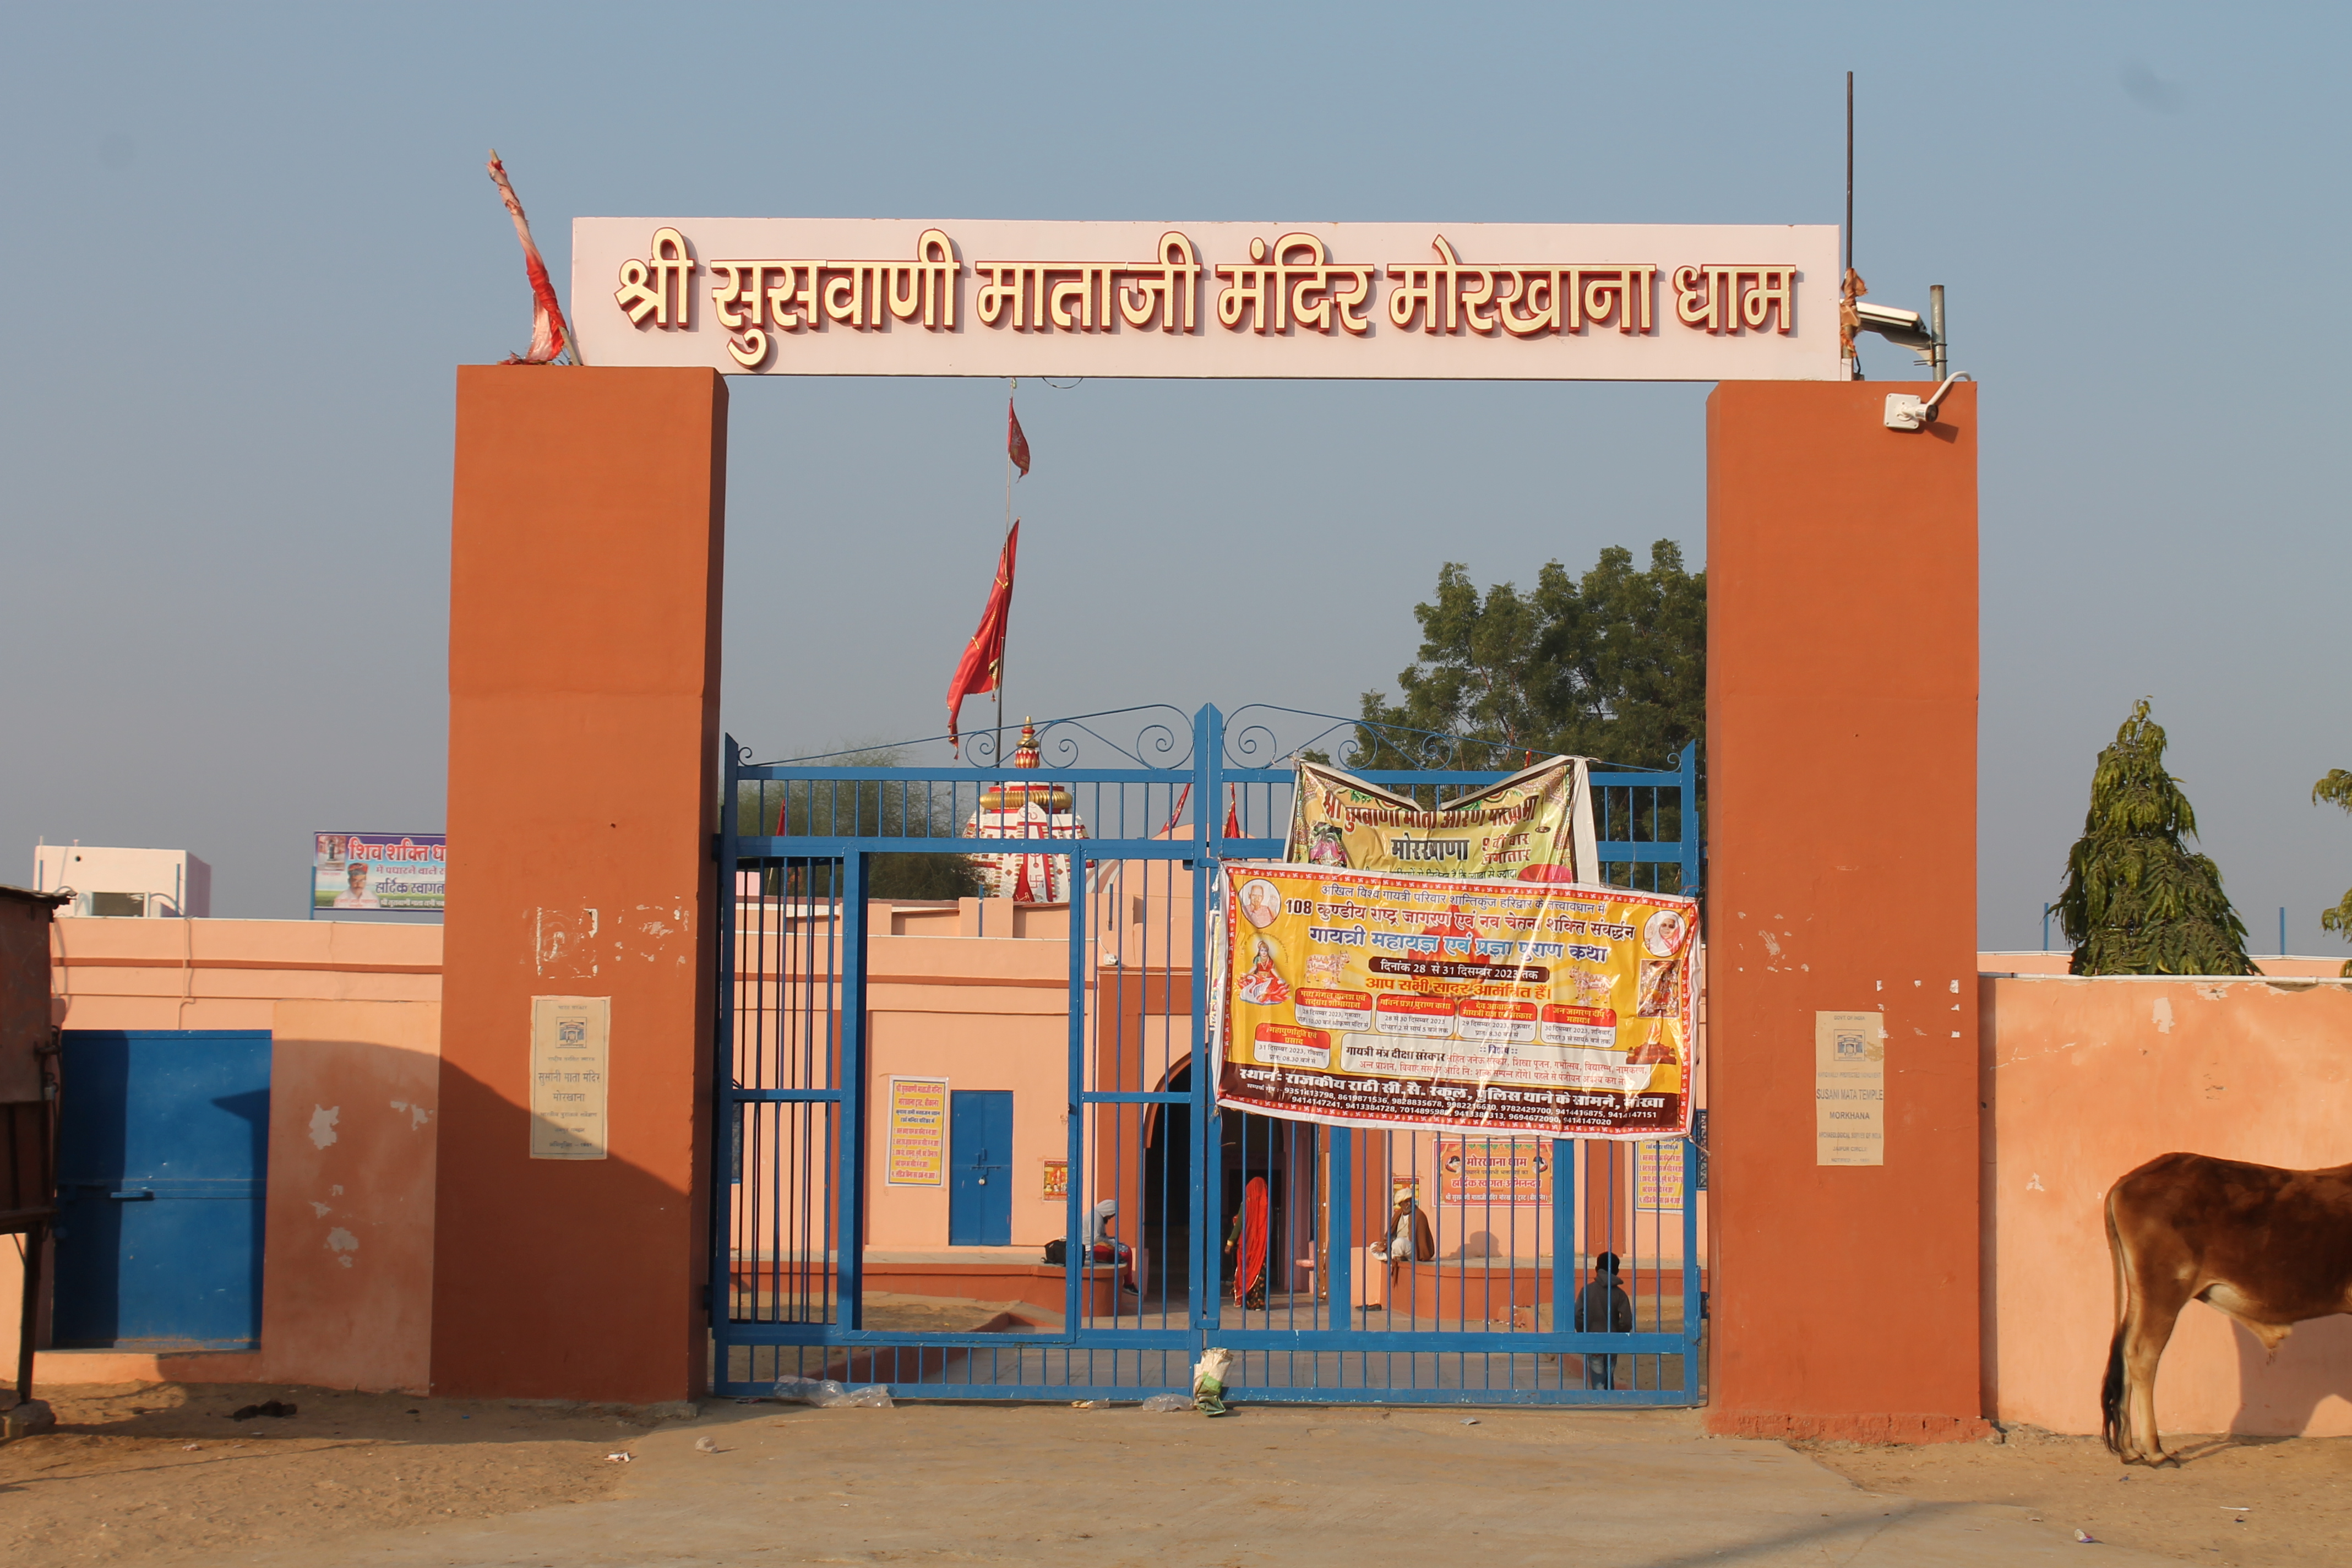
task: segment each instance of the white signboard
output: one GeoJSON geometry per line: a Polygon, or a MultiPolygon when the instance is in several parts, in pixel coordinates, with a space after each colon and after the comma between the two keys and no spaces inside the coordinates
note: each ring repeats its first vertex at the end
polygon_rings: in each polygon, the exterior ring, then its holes
{"type": "Polygon", "coordinates": [[[756,374],[1663,381],[1838,379],[1838,230],[1832,226],[1062,222],[654,217],[575,219],[571,316],[591,366],[702,366],[756,374]]]}
{"type": "Polygon", "coordinates": [[[604,1160],[610,1147],[606,1124],[611,998],[594,996],[536,996],[532,998],[530,1154],[531,1159],[604,1160]]]}
{"type": "Polygon", "coordinates": [[[1816,1012],[1817,1165],[1883,1165],[1885,1162],[1885,1035],[1883,1012],[1816,1012]]]}

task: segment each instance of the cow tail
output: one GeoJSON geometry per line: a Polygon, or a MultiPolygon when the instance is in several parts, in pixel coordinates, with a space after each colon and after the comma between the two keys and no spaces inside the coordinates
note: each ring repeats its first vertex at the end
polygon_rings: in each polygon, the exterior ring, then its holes
{"type": "Polygon", "coordinates": [[[2122,1433],[2124,1421],[2125,1381],[2124,1346],[2126,1327],[2119,1323],[2114,1334],[2101,1389],[2102,1435],[2105,1447],[2113,1453],[2122,1455],[2122,1433]]]}
{"type": "Polygon", "coordinates": [[[2126,1384],[2125,1363],[2125,1341],[2130,1319],[2129,1303],[2131,1285],[2116,1220],[2114,1194],[2111,1190],[2104,1208],[2107,1237],[2116,1271],[2116,1322],[2101,1387],[2102,1436],[2106,1448],[2119,1456],[2123,1453],[2126,1384]]]}

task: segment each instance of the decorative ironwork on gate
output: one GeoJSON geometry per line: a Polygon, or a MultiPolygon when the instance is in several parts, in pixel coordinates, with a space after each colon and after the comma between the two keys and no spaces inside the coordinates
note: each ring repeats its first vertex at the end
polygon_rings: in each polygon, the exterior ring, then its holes
{"type": "MultiPolygon", "coordinates": [[[[1035,751],[1008,770],[996,731],[970,734],[956,763],[890,766],[871,753],[756,764],[729,739],[719,837],[712,1313],[716,1389],[748,1395],[795,1376],[888,1385],[897,1398],[1134,1398],[1189,1387],[1192,1363],[1208,1344],[1233,1351],[1235,1398],[1297,1402],[1696,1404],[1704,1384],[1701,1139],[1627,1144],[1354,1130],[1218,1111],[1209,1047],[1209,900],[1218,863],[1281,855],[1296,755],[1310,753],[1434,805],[1496,782],[1509,748],[1261,705],[1234,711],[1140,708],[1038,724],[1035,751]],[[1058,892],[1051,902],[912,898],[946,856],[987,850],[1058,892]],[[1261,1211],[1266,1261],[1255,1289],[1234,1290],[1243,1205],[1261,1211]],[[969,835],[1011,822],[1041,823],[1014,850],[969,835]]],[[[1603,873],[1619,885],[1696,894],[1702,870],[1694,748],[1667,769],[1591,769],[1603,873]]]]}

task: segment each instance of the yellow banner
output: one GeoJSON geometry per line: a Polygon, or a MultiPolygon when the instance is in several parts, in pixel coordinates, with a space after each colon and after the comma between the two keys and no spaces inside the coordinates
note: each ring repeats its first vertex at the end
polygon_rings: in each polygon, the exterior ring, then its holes
{"type": "Polygon", "coordinates": [[[1660,1138],[1689,1131],[1688,1079],[1695,1026],[1692,979],[1697,914],[1695,900],[1603,887],[1424,878],[1313,865],[1228,861],[1224,875],[1220,1008],[1220,1103],[1290,1119],[1399,1129],[1446,1128],[1549,1137],[1660,1138]]]}
{"type": "Polygon", "coordinates": [[[1473,878],[1564,883],[1598,879],[1586,761],[1581,758],[1550,758],[1476,793],[1433,809],[1337,769],[1307,762],[1298,763],[1294,808],[1284,859],[1333,868],[1402,872],[1425,877],[1473,878]]]}

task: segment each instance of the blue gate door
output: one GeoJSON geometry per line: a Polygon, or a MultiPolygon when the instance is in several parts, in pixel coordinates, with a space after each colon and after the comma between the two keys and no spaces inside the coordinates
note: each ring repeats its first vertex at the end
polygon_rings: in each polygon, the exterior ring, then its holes
{"type": "MultiPolygon", "coordinates": [[[[884,766],[858,754],[760,764],[728,741],[721,830],[714,1085],[718,1128],[744,1173],[715,1192],[713,1317],[720,1393],[760,1394],[788,1376],[872,1381],[922,1398],[1127,1398],[1184,1387],[1205,1344],[1234,1352],[1234,1385],[1253,1401],[1691,1405],[1702,1399],[1705,1344],[1698,1150],[1686,1139],[1615,1145],[1324,1126],[1219,1110],[1215,1091],[1219,866],[1282,855],[1297,774],[1284,759],[1317,752],[1434,810],[1526,762],[1523,749],[1255,705],[1229,716],[1208,705],[1191,714],[1154,708],[1049,721],[1005,763],[990,731],[963,736],[960,757],[884,766]],[[952,1094],[946,1190],[871,1193],[890,1169],[871,1097],[897,1072],[986,1071],[950,1022],[875,1031],[867,967],[880,942],[907,957],[950,934],[992,943],[1028,997],[1064,992],[989,1047],[1019,1052],[1030,1076],[1017,1160],[1011,1091],[952,1094]],[[964,854],[1046,900],[877,898],[876,884],[964,854]],[[968,1304],[1056,1256],[1059,1279],[1025,1279],[1022,1318],[908,1314],[901,1294],[968,1304]],[[952,1245],[1037,1247],[1038,1263],[909,1276],[943,1221],[952,1245]],[[1234,1289],[1224,1244],[1253,1189],[1263,1194],[1269,1247],[1255,1289],[1234,1289]],[[1375,1256],[1401,1190],[1423,1214],[1409,1270],[1375,1256]],[[1112,1221],[1108,1268],[1084,1243],[1098,1208],[1112,1221]]],[[[1605,880],[1651,892],[1696,894],[1701,867],[1694,750],[1665,769],[1591,767],[1594,825],[1605,880]]]]}
{"type": "Polygon", "coordinates": [[[1013,1145],[1013,1092],[1008,1090],[954,1090],[951,1097],[950,1239],[950,1246],[1008,1246],[1011,1241],[1012,1189],[1010,1152],[1013,1145]]]}
{"type": "Polygon", "coordinates": [[[54,1337],[60,1347],[250,1349],[258,1344],[271,1037],[267,1031],[68,1031],[62,1040],[54,1337]]]}

